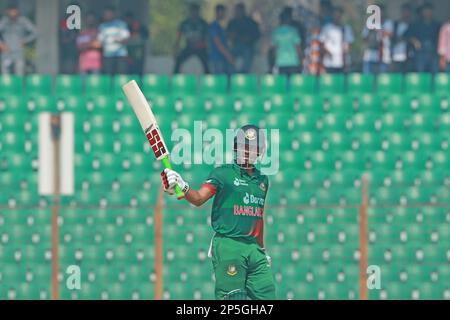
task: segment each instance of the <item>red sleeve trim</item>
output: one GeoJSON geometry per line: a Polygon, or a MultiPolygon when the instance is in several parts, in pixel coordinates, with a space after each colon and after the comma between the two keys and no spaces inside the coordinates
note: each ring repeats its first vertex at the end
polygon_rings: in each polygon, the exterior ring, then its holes
{"type": "Polygon", "coordinates": [[[207,183],[205,183],[201,186],[206,188],[214,195],[216,192],[216,187],[214,185],[207,183]]]}

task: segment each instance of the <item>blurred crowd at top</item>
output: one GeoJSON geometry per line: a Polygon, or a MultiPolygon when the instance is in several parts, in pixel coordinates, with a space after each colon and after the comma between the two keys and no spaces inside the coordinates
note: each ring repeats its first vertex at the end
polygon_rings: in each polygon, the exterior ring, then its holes
{"type": "MultiPolygon", "coordinates": [[[[343,20],[343,9],[328,0],[322,0],[320,17],[309,15],[307,11],[297,10],[288,6],[280,8],[277,25],[270,33],[270,48],[263,54],[267,60],[268,72],[283,74],[303,73],[307,74],[340,73],[355,69],[350,55],[355,39],[355,32],[361,32],[363,43],[359,53],[362,58],[362,72],[375,74],[381,72],[450,72],[450,20],[440,24],[433,16],[434,8],[429,2],[414,8],[406,2],[402,5],[400,16],[387,18],[386,9],[381,4],[381,29],[371,29],[355,30],[343,20]]],[[[244,3],[238,3],[232,9],[220,4],[215,6],[215,18],[209,22],[202,18],[202,8],[193,2],[188,8],[188,15],[179,25],[173,51],[174,57],[173,73],[179,73],[184,63],[193,56],[198,58],[205,73],[219,74],[250,73],[257,52],[256,45],[261,36],[260,27],[247,10],[244,3]]],[[[60,45],[65,48],[61,69],[61,73],[70,73],[76,70],[83,74],[142,74],[146,57],[146,44],[149,39],[148,26],[143,25],[130,12],[119,17],[114,7],[106,7],[100,17],[91,12],[84,15],[83,28],[76,32],[64,28],[66,22],[62,21],[60,45]]],[[[5,14],[0,20],[0,39],[1,69],[3,74],[9,73],[24,74],[24,49],[37,38],[36,28],[29,19],[21,15],[17,5],[12,4],[7,7],[5,14]]]]}

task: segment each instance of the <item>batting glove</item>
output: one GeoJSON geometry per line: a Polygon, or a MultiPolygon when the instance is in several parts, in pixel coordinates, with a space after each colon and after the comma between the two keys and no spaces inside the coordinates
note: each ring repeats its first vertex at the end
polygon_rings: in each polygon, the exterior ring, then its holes
{"type": "Polygon", "coordinates": [[[165,178],[165,180],[163,176],[163,183],[165,188],[166,189],[170,190],[171,189],[174,191],[175,186],[178,184],[178,185],[184,193],[188,192],[190,188],[188,183],[182,179],[182,178],[176,171],[168,169],[164,169],[163,174],[164,172],[165,178]],[[164,181],[165,181],[167,182],[165,184],[164,181]]]}

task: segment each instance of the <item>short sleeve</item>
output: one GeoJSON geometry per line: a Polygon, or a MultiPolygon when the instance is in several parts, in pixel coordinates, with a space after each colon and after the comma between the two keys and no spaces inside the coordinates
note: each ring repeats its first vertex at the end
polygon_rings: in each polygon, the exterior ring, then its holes
{"type": "Polygon", "coordinates": [[[215,194],[216,192],[222,188],[224,183],[222,178],[220,174],[220,170],[217,168],[213,169],[203,184],[204,187],[206,187],[215,194]]]}

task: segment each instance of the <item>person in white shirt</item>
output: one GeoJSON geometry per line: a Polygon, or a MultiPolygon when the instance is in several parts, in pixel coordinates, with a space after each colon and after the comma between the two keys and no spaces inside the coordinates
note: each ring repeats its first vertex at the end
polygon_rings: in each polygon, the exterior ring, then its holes
{"type": "Polygon", "coordinates": [[[385,15],[384,6],[379,5],[382,15],[382,22],[381,29],[368,29],[366,25],[362,33],[364,50],[363,57],[363,73],[370,74],[383,73],[387,72],[392,60],[391,57],[391,39],[393,31],[394,22],[391,20],[384,20],[385,15]]]}
{"type": "Polygon", "coordinates": [[[392,31],[391,45],[392,61],[390,71],[394,72],[405,73],[409,71],[410,57],[410,49],[408,45],[408,39],[406,39],[405,35],[408,30],[411,23],[412,16],[413,10],[409,3],[404,3],[401,8],[401,16],[400,20],[394,21],[392,31]]]}
{"type": "Polygon", "coordinates": [[[327,73],[340,73],[345,71],[350,65],[350,47],[354,40],[354,36],[351,27],[342,23],[342,19],[343,9],[340,7],[335,7],[333,11],[333,21],[325,25],[322,29],[320,36],[320,40],[322,44],[323,58],[323,63],[327,73]]]}

